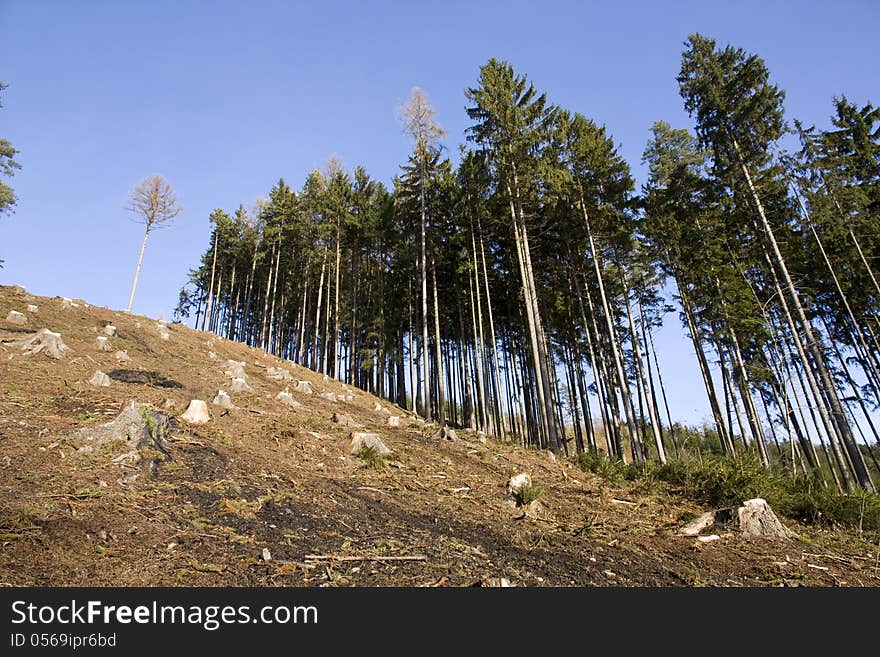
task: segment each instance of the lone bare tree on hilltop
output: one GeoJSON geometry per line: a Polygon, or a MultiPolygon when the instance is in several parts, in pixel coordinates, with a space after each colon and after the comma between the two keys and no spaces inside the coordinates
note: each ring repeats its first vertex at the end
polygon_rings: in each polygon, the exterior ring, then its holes
{"type": "Polygon", "coordinates": [[[140,182],[132,191],[130,199],[126,209],[137,215],[137,221],[145,224],[146,228],[138,259],[128,304],[127,312],[131,312],[145,249],[150,234],[153,229],[165,226],[179,214],[182,210],[178,203],[170,184],[159,174],[154,174],[140,182]]]}

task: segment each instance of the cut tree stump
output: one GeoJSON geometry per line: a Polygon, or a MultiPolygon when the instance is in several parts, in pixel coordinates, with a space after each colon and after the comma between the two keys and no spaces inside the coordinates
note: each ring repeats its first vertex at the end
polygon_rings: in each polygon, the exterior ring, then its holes
{"type": "Polygon", "coordinates": [[[224,390],[219,390],[211,403],[225,409],[232,410],[238,409],[236,408],[228,394],[224,390]]]}
{"type": "Polygon", "coordinates": [[[359,427],[362,426],[358,423],[351,417],[347,415],[339,413],[334,413],[332,417],[332,421],[336,424],[348,427],[359,427]]]}
{"type": "Polygon", "coordinates": [[[457,435],[454,429],[445,426],[442,427],[435,433],[434,438],[438,440],[442,440],[457,441],[458,439],[457,435]]]}
{"type": "Polygon", "coordinates": [[[356,432],[351,433],[351,445],[350,454],[357,455],[361,450],[371,448],[380,456],[390,456],[393,452],[384,443],[379,435],[374,433],[356,432]]]}
{"type": "Polygon", "coordinates": [[[96,346],[99,351],[108,352],[113,351],[113,347],[110,345],[109,340],[106,336],[98,336],[96,339],[96,346]]]}
{"type": "Polygon", "coordinates": [[[276,369],[276,368],[269,366],[267,369],[267,377],[273,380],[288,381],[292,381],[293,379],[292,375],[288,371],[281,368],[276,369]]]}
{"type": "Polygon", "coordinates": [[[253,388],[248,384],[245,378],[241,377],[233,377],[230,384],[230,392],[244,392],[249,393],[253,392],[253,388]]]}
{"type": "Polygon", "coordinates": [[[229,359],[226,362],[226,368],[223,372],[227,375],[234,378],[246,378],[245,367],[245,363],[229,359]]]}
{"type": "Polygon", "coordinates": [[[130,362],[131,358],[128,356],[127,351],[123,350],[115,351],[115,357],[117,362],[121,363],[130,362]]]}
{"type": "Polygon", "coordinates": [[[190,424],[202,424],[207,423],[211,419],[208,411],[207,404],[202,400],[191,400],[187,409],[179,418],[190,424]]]}
{"type": "Polygon", "coordinates": [[[115,440],[125,441],[132,450],[145,445],[149,445],[157,449],[168,457],[163,445],[165,437],[169,428],[173,428],[173,420],[169,416],[134,401],[129,401],[116,418],[110,422],[96,426],[82,428],[73,432],[78,438],[90,441],[100,445],[115,440]]]}
{"type": "Polygon", "coordinates": [[[11,310],[6,317],[6,321],[13,324],[20,325],[27,325],[27,317],[23,313],[13,310],[11,310]]]}
{"type": "Polygon", "coordinates": [[[101,387],[108,387],[111,385],[111,381],[108,375],[98,369],[88,382],[88,383],[94,386],[101,387]]]}
{"type": "Polygon", "coordinates": [[[530,475],[527,473],[523,472],[510,477],[507,486],[507,493],[514,496],[518,495],[523,488],[532,486],[532,481],[530,475]]]}
{"type": "Polygon", "coordinates": [[[112,337],[116,335],[117,330],[115,326],[111,324],[106,324],[103,329],[104,334],[110,337],[112,337]]]}
{"type": "Polygon", "coordinates": [[[16,340],[4,341],[4,343],[20,348],[27,355],[34,355],[42,352],[48,357],[55,359],[60,359],[68,351],[72,351],[63,341],[60,333],[55,333],[48,329],[44,328],[34,335],[16,340]]]}
{"type": "Polygon", "coordinates": [[[298,392],[311,395],[314,394],[314,390],[308,381],[302,380],[295,380],[293,386],[294,390],[298,392]]]}
{"type": "Polygon", "coordinates": [[[680,533],[685,536],[695,536],[715,523],[715,511],[710,511],[702,514],[682,527],[680,533]]]}
{"type": "Polygon", "coordinates": [[[762,497],[744,501],[743,506],[736,508],[736,517],[740,531],[746,536],[757,537],[782,538],[788,539],[793,537],[793,533],[781,523],[767,502],[762,497]]]}
{"type": "Polygon", "coordinates": [[[276,395],[275,400],[280,402],[283,404],[295,409],[302,407],[302,404],[295,400],[291,394],[290,395],[289,389],[284,389],[286,390],[280,392],[276,395]]]}
{"type": "Polygon", "coordinates": [[[27,312],[32,313],[37,313],[39,310],[37,305],[32,304],[28,304],[26,310],[27,308],[27,312]]]}

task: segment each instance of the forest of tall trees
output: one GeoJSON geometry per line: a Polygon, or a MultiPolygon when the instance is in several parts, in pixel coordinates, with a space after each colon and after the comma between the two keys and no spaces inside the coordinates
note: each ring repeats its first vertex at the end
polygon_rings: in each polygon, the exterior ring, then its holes
{"type": "Polygon", "coordinates": [[[579,113],[556,106],[511,64],[493,59],[481,67],[475,87],[465,89],[470,126],[456,166],[439,144],[445,133],[426,95],[416,88],[399,114],[413,150],[389,188],[359,167],[347,172],[336,159],[309,175],[298,191],[279,179],[264,201],[211,213],[211,240],[180,296],[176,317],[224,337],[251,345],[382,396],[435,422],[479,430],[498,439],[568,452],[598,451],[631,464],[680,458],[686,452],[680,425],[671,417],[653,334],[674,309],[693,345],[711,411],[716,448],[731,458],[746,456],[791,473],[821,477],[840,491],[877,490],[877,430],[872,413],[880,401],[880,282],[880,109],[838,96],[829,103],[830,124],[822,129],[784,120],[783,96],[760,57],[696,34],[685,43],[677,82],[694,131],[657,121],[643,155],[650,177],[640,190],[606,127],[579,113]]]}

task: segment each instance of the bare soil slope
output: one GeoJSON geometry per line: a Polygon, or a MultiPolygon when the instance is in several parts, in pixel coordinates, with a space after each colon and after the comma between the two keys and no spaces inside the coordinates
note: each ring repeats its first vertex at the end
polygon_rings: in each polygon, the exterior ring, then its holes
{"type": "Polygon", "coordinates": [[[389,403],[263,352],[173,324],[165,341],[155,320],[55,298],[35,297],[18,288],[0,287],[0,422],[0,584],[43,585],[471,586],[499,576],[518,586],[577,585],[635,586],[880,585],[876,549],[855,534],[787,524],[797,537],[791,540],[756,540],[728,532],[709,544],[677,534],[684,521],[703,511],[667,490],[641,490],[636,484],[612,488],[560,456],[493,442],[481,443],[474,434],[460,432],[458,442],[434,440],[435,429],[389,403]],[[179,417],[193,398],[208,401],[211,421],[202,425],[179,424],[166,435],[166,454],[145,454],[138,465],[113,462],[130,449],[122,440],[93,445],[73,431],[111,421],[131,399],[179,417]],[[380,435],[396,457],[378,470],[350,453],[350,428],[331,421],[336,411],[380,435]],[[526,471],[543,490],[536,518],[513,506],[505,492],[509,476],[526,471]],[[57,360],[40,353],[28,356],[9,342],[45,328],[58,332],[71,350],[57,360]],[[229,390],[226,359],[242,361],[252,393],[229,393],[237,409],[226,411],[210,403],[219,389],[229,390]],[[282,368],[313,386],[315,395],[290,390],[302,407],[295,410],[274,399],[289,383],[268,378],[267,367],[282,368]],[[118,328],[109,351],[98,350],[97,339],[109,322],[118,328]],[[88,384],[97,369],[111,375],[109,388],[88,384]],[[387,427],[387,413],[374,411],[377,402],[402,420],[398,428],[387,427]],[[11,309],[26,314],[27,324],[3,321],[11,309]],[[353,399],[333,402],[318,395],[325,391],[353,399]],[[126,350],[131,362],[117,362],[116,350],[126,350]]]}

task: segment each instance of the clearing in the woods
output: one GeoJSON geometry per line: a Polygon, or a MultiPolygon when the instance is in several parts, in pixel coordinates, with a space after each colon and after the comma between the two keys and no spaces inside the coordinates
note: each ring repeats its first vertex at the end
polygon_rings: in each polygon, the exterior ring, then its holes
{"type": "Polygon", "coordinates": [[[503,577],[515,586],[669,586],[880,585],[878,548],[857,532],[801,525],[784,518],[792,539],[750,539],[732,530],[716,529],[717,541],[681,535],[681,526],[706,511],[678,496],[673,487],[635,483],[610,484],[563,456],[502,444],[459,430],[457,441],[436,439],[437,427],[367,393],[251,348],[189,329],[60,298],[37,297],[15,287],[0,287],[0,581],[1,585],[194,586],[472,586],[503,577]],[[114,419],[131,400],[177,419],[167,429],[148,422],[158,444],[133,446],[122,439],[90,439],[88,430],[114,419]],[[29,356],[18,344],[48,327],[71,349],[56,359],[41,352],[29,356]],[[517,507],[507,489],[511,476],[528,472],[537,505],[517,507]],[[385,457],[373,447],[351,454],[352,432],[375,433],[394,454],[385,457]],[[209,422],[192,425],[180,419],[193,399],[207,402],[209,422]],[[107,375],[110,386],[88,383],[99,370],[107,375]],[[27,321],[4,321],[11,310],[24,314],[27,321]],[[232,403],[212,404],[222,389],[232,403]]]}

